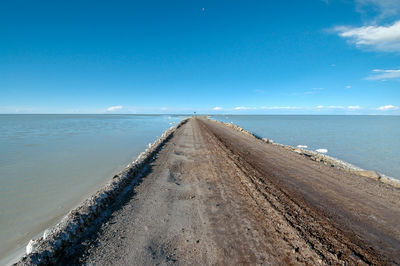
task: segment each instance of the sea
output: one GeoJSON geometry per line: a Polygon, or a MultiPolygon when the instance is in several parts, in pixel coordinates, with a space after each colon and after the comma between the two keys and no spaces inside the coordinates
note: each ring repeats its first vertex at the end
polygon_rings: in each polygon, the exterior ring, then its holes
{"type": "MultiPolygon", "coordinates": [[[[23,251],[28,241],[39,235],[47,228],[55,224],[73,208],[98,189],[131,162],[167,129],[186,117],[177,115],[0,115],[0,265],[5,264],[23,251]]],[[[347,116],[287,115],[214,115],[210,118],[226,122],[232,122],[262,137],[272,139],[278,143],[326,152],[327,155],[343,160],[361,168],[374,170],[400,180],[400,116],[347,116]]]]}
{"type": "Polygon", "coordinates": [[[183,116],[163,115],[0,115],[0,265],[7,264],[23,251],[28,241],[35,237],[47,228],[56,224],[73,208],[104,185],[117,173],[129,164],[167,129],[182,120],[183,116]]]}

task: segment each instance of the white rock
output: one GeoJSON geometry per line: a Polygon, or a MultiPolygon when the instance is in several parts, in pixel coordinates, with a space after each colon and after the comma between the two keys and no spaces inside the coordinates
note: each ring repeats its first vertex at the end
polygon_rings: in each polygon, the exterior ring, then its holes
{"type": "Polygon", "coordinates": [[[316,149],[316,152],[322,153],[326,153],[329,151],[326,149],[316,149]]]}
{"type": "Polygon", "coordinates": [[[306,145],[297,145],[298,148],[308,148],[308,146],[306,145]]]}
{"type": "Polygon", "coordinates": [[[26,253],[27,255],[33,252],[36,248],[38,244],[38,240],[36,240],[32,239],[32,241],[31,239],[26,247],[26,253]]]}
{"type": "Polygon", "coordinates": [[[51,231],[49,228],[45,230],[43,234],[43,239],[46,240],[49,235],[51,231]]]}

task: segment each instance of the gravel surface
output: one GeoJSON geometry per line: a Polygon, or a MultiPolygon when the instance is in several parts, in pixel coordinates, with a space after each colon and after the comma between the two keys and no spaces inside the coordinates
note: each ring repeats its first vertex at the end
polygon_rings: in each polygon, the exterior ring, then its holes
{"type": "Polygon", "coordinates": [[[265,264],[269,265],[306,264],[400,264],[400,190],[383,183],[346,172],[322,163],[313,161],[282,147],[269,144],[216,122],[198,118],[191,119],[175,132],[173,136],[150,164],[147,173],[129,193],[121,204],[115,207],[110,217],[80,245],[72,255],[63,257],[59,263],[114,265],[193,264],[203,265],[218,264],[265,264]]]}

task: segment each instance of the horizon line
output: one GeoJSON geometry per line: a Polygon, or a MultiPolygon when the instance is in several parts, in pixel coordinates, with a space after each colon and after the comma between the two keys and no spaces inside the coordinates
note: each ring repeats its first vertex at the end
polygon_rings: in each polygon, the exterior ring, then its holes
{"type": "Polygon", "coordinates": [[[0,115],[150,115],[167,115],[190,116],[223,116],[227,115],[232,116],[261,116],[265,115],[278,116],[283,116],[287,115],[294,116],[298,115],[299,116],[303,115],[318,116],[400,116],[400,114],[317,114],[313,113],[295,114],[241,114],[223,113],[219,114],[205,113],[195,113],[197,114],[189,113],[134,113],[136,114],[130,113],[0,113],[0,115]]]}

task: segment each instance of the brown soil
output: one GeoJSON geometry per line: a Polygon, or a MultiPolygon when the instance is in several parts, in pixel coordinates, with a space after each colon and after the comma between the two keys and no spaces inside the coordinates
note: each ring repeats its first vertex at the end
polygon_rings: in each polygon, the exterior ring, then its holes
{"type": "Polygon", "coordinates": [[[82,244],[80,252],[64,258],[64,262],[74,263],[120,265],[169,264],[268,264],[272,265],[307,264],[400,264],[400,190],[374,180],[355,175],[309,159],[276,145],[271,145],[213,121],[198,118],[193,119],[177,130],[149,167],[148,173],[127,197],[123,205],[118,208],[91,239],[82,244]]]}

